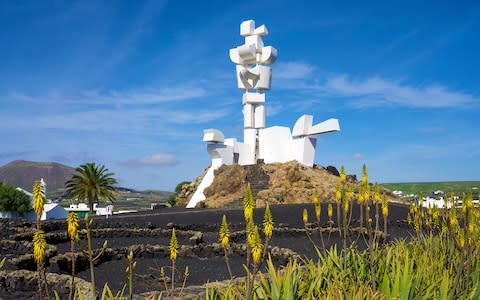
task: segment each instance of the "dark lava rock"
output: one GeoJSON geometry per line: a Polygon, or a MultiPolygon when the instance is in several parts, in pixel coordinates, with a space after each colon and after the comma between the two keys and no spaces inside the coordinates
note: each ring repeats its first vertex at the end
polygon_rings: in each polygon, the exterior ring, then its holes
{"type": "Polygon", "coordinates": [[[357,176],[354,174],[348,174],[350,175],[346,175],[346,178],[347,182],[353,183],[357,182],[357,176]]]}
{"type": "Polygon", "coordinates": [[[327,166],[325,169],[331,174],[335,176],[340,176],[340,174],[336,167],[332,166],[327,166]]]}
{"type": "Polygon", "coordinates": [[[203,243],[203,233],[201,232],[195,232],[192,237],[189,238],[190,244],[193,246],[203,243]]]}
{"type": "MultiPolygon", "coordinates": [[[[20,270],[16,271],[0,271],[0,298],[9,299],[37,299],[38,276],[36,272],[24,270],[20,270]]],[[[46,276],[50,292],[56,290],[62,300],[68,298],[70,275],[62,275],[50,273],[47,273],[46,276]]],[[[80,278],[76,278],[75,281],[76,286],[81,290],[83,295],[88,295],[89,291],[89,283],[80,278]]]]}

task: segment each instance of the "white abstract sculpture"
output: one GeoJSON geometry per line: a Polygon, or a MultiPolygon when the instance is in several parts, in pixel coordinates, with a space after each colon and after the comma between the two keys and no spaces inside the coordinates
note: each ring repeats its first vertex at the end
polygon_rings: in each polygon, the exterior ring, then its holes
{"type": "Polygon", "coordinates": [[[244,120],[244,138],[243,143],[239,142],[235,138],[225,139],[223,133],[216,129],[208,129],[204,130],[203,142],[207,142],[207,150],[212,159],[211,165],[204,176],[200,184],[189,202],[186,208],[194,208],[197,204],[205,199],[204,190],[214,182],[214,171],[224,164],[229,165],[233,164],[248,165],[255,164],[259,158],[266,163],[285,162],[296,160],[304,165],[312,167],[314,163],[317,135],[340,130],[338,119],[330,119],[313,126],[313,115],[303,115],[296,122],[292,132],[288,127],[275,126],[266,128],[265,91],[270,90],[272,73],[270,65],[277,60],[277,50],[271,46],[264,46],[262,37],[268,34],[267,26],[263,25],[255,28],[255,20],[248,20],[241,23],[240,28],[240,35],[245,38],[245,43],[229,51],[230,58],[236,66],[237,87],[244,92],[242,99],[244,120]]]}

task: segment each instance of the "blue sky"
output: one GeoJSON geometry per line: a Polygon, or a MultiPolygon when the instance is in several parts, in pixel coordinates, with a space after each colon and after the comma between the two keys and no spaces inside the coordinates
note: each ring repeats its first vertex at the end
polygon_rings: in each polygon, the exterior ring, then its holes
{"type": "Polygon", "coordinates": [[[241,21],[255,18],[257,25],[266,24],[270,33],[263,41],[279,50],[279,58],[273,66],[272,90],[267,93],[267,126],[282,125],[291,127],[302,114],[313,114],[315,123],[336,116],[340,121],[342,132],[320,136],[318,143],[316,161],[322,165],[345,165],[348,173],[359,173],[364,162],[368,165],[370,179],[378,182],[457,180],[479,180],[480,152],[479,126],[480,100],[480,5],[472,1],[327,2],[322,1],[0,1],[0,136],[0,166],[14,159],[59,162],[74,166],[90,161],[104,164],[117,175],[121,185],[141,189],[149,188],[172,190],[178,182],[193,179],[209,165],[209,158],[202,140],[202,129],[219,128],[228,137],[242,138],[241,91],[236,89],[234,65],[229,59],[228,50],[243,43],[238,31],[241,21]]]}

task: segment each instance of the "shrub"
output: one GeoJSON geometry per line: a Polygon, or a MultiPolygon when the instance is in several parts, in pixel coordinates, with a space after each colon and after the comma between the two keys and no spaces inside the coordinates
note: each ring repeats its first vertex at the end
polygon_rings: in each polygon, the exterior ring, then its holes
{"type": "Polygon", "coordinates": [[[169,195],[167,199],[167,203],[171,205],[172,207],[175,206],[176,202],[176,200],[177,194],[175,193],[173,193],[169,195]]]}
{"type": "Polygon", "coordinates": [[[23,192],[18,190],[13,186],[9,184],[5,183],[0,183],[0,211],[5,211],[18,212],[22,213],[32,211],[31,201],[29,196],[23,192]]]}

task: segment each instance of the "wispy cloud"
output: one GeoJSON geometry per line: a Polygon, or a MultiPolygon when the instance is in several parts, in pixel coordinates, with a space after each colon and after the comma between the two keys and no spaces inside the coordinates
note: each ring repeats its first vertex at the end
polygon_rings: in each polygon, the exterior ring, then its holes
{"type": "Polygon", "coordinates": [[[166,153],[160,153],[158,154],[150,155],[121,162],[120,164],[124,166],[133,167],[152,167],[173,166],[179,163],[175,155],[166,153]]]}
{"type": "Polygon", "coordinates": [[[50,91],[47,95],[37,96],[32,96],[25,93],[15,91],[8,94],[8,97],[15,101],[35,103],[60,104],[129,104],[137,105],[184,101],[201,97],[206,96],[207,90],[194,84],[184,84],[186,85],[166,87],[155,89],[132,90],[126,91],[117,91],[113,90],[107,91],[91,90],[87,90],[72,94],[59,91],[50,91]]]}
{"type": "Polygon", "coordinates": [[[335,75],[321,76],[315,75],[316,80],[310,80],[306,79],[294,84],[285,84],[277,86],[280,89],[294,90],[306,100],[295,105],[308,107],[318,104],[318,102],[327,97],[340,99],[348,106],[355,108],[362,108],[386,106],[406,107],[415,108],[462,108],[471,105],[478,105],[480,97],[466,92],[453,90],[445,85],[441,84],[417,85],[408,84],[402,81],[396,81],[377,76],[355,79],[348,75],[335,75]]]}
{"type": "Polygon", "coordinates": [[[279,63],[275,65],[274,76],[279,79],[301,79],[306,77],[311,74],[315,70],[314,66],[306,63],[298,62],[287,62],[283,63],[279,63]]]}
{"type": "Polygon", "coordinates": [[[409,85],[389,80],[379,77],[374,77],[361,80],[352,80],[347,75],[329,78],[321,89],[327,94],[332,96],[349,98],[352,104],[357,107],[361,107],[391,105],[411,107],[436,108],[457,107],[472,104],[480,99],[468,94],[456,91],[452,91],[448,88],[442,85],[416,86],[409,85]]]}
{"type": "Polygon", "coordinates": [[[5,123],[4,128],[17,129],[50,129],[73,130],[107,132],[139,133],[160,134],[170,136],[175,136],[183,134],[191,134],[191,132],[187,132],[188,128],[184,128],[182,133],[176,125],[200,124],[219,119],[229,114],[229,110],[225,109],[221,110],[211,111],[207,109],[197,110],[177,110],[165,109],[159,110],[137,109],[94,109],[78,112],[62,112],[53,114],[35,115],[11,116],[0,113],[0,116],[5,123]]]}

